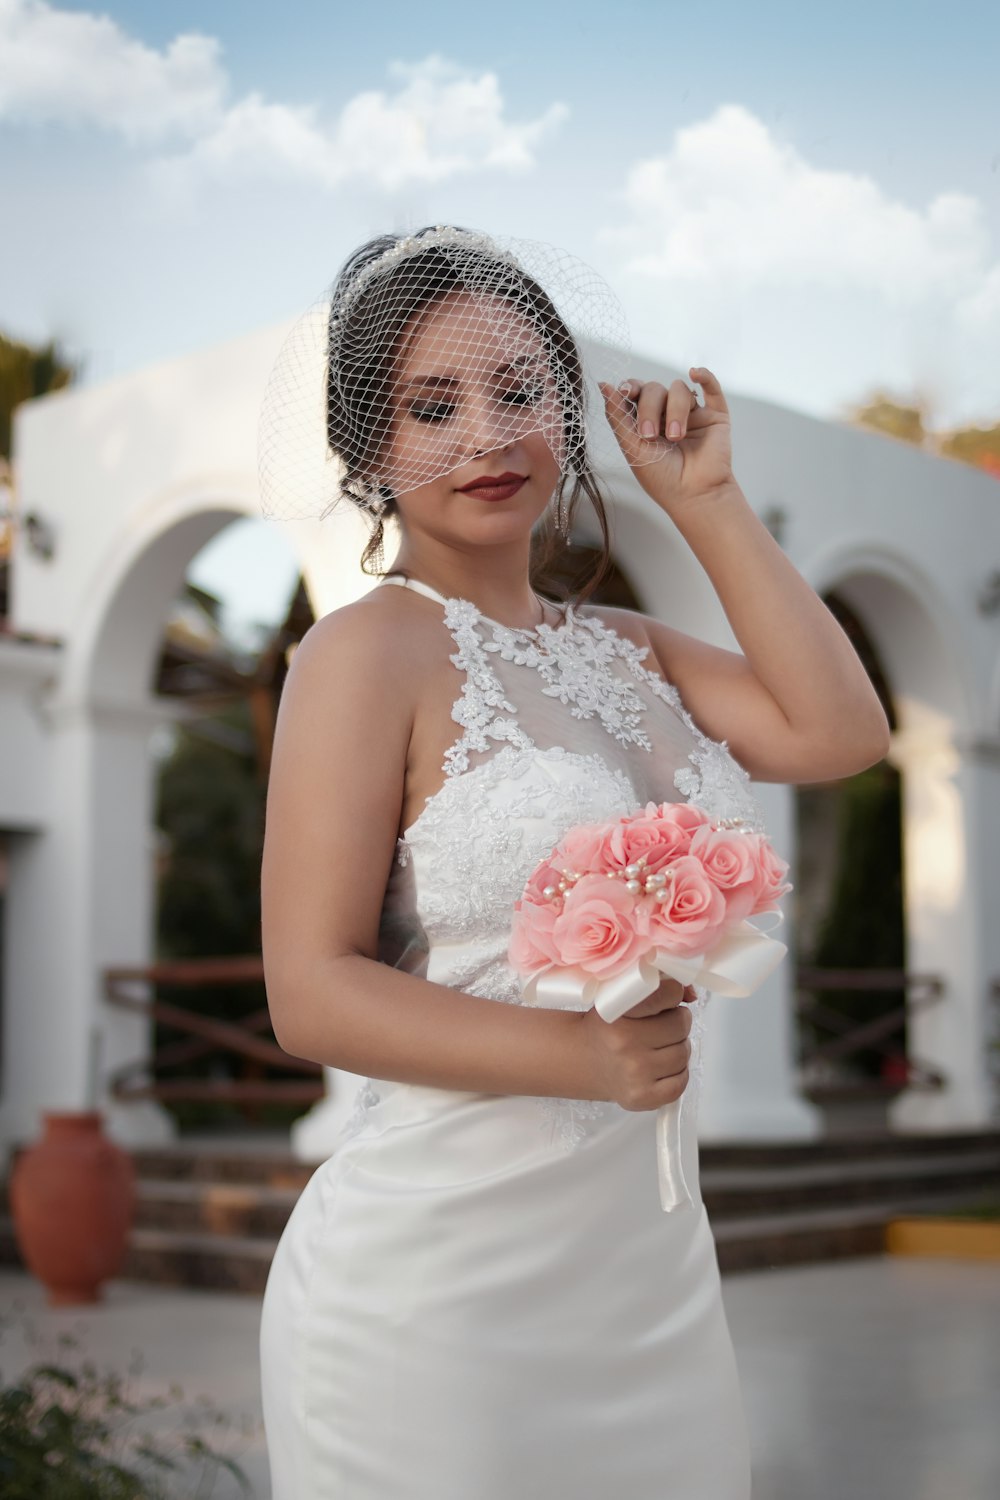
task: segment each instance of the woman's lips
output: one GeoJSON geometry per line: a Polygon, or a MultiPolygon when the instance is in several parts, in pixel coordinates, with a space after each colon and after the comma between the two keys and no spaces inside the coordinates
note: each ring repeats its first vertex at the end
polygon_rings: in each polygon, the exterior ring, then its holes
{"type": "Polygon", "coordinates": [[[488,485],[465,488],[461,492],[489,501],[507,499],[514,495],[526,482],[526,478],[520,478],[500,484],[488,485]]]}

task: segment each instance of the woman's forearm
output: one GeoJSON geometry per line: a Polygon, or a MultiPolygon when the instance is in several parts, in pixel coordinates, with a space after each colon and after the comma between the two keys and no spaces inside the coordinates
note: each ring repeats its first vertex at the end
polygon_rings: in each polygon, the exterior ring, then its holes
{"type": "Polygon", "coordinates": [[[736,481],[671,513],[672,519],[709,576],[741,649],[759,681],[768,689],[792,728],[830,745],[842,740],[856,746],[861,736],[882,743],[890,732],[882,705],[848,637],[835,617],[798,571],[750,505],[736,481]]]}
{"type": "Polygon", "coordinates": [[[358,954],[326,960],[311,970],[283,975],[282,984],[294,987],[294,1004],[282,1002],[283,1027],[278,1044],[289,1054],[375,1078],[467,1091],[590,1099],[604,1098],[591,1074],[579,1026],[580,1013],[517,1005],[471,995],[449,986],[431,982],[358,954]]]}

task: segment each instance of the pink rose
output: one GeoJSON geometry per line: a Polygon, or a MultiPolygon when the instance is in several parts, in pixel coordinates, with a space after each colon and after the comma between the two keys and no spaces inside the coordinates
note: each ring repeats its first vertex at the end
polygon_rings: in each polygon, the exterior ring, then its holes
{"type": "Polygon", "coordinates": [[[792,884],[783,881],[790,867],[789,863],[778,855],[765,835],[756,835],[755,859],[758,874],[756,900],[750,911],[751,915],[766,911],[776,910],[779,898],[793,889],[792,884]]]}
{"type": "Polygon", "coordinates": [[[625,890],[623,881],[602,875],[585,875],[567,892],[563,910],[553,925],[552,934],[562,964],[581,968],[589,973],[605,978],[621,973],[650,948],[649,939],[637,932],[634,921],[635,897],[625,890]]]}
{"type": "Polygon", "coordinates": [[[548,887],[557,887],[562,876],[560,869],[552,863],[550,857],[541,861],[527,880],[521,900],[534,904],[540,904],[546,901],[544,890],[548,887]]]}
{"type": "Polygon", "coordinates": [[[722,828],[716,829],[706,826],[697,831],[691,841],[690,854],[700,860],[708,877],[722,892],[726,901],[727,919],[739,922],[753,910],[761,888],[762,877],[753,838],[744,833],[722,828]]]}
{"type": "Polygon", "coordinates": [[[635,920],[640,932],[647,935],[654,945],[686,957],[712,949],[727,924],[726,900],[722,892],[711,879],[696,856],[686,855],[674,861],[666,888],[670,894],[661,902],[647,896],[642,898],[635,920]]]}
{"type": "Polygon", "coordinates": [[[610,868],[605,847],[609,827],[608,823],[580,823],[579,828],[571,828],[559,841],[552,853],[553,864],[558,864],[561,870],[574,870],[578,874],[590,874],[610,868]]]}
{"type": "Polygon", "coordinates": [[[611,832],[607,846],[615,867],[622,868],[638,861],[641,856],[646,857],[646,869],[651,873],[657,872],[674,859],[687,853],[694,833],[709,822],[706,814],[688,804],[657,804],[649,802],[644,810],[621,819],[611,832]]]}
{"type": "Polygon", "coordinates": [[[508,961],[518,973],[529,974],[559,961],[559,954],[553,938],[553,926],[560,912],[560,904],[552,900],[533,904],[523,900],[516,903],[508,951],[508,961]]]}
{"type": "Polygon", "coordinates": [[[616,867],[608,855],[607,846],[612,826],[602,822],[598,825],[581,825],[570,829],[556,847],[553,858],[558,865],[582,875],[590,873],[604,873],[616,867]]]}

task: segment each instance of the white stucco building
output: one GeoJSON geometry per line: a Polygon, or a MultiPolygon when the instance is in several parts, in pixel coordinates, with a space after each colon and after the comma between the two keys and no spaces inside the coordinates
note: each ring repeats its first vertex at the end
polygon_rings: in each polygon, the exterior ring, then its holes
{"type": "MultiPolygon", "coordinates": [[[[128,1145],[169,1140],[173,1120],[155,1104],[109,1104],[102,1084],[108,1070],[143,1052],[147,1023],[103,1000],[104,967],[152,960],[154,907],[151,734],[171,710],[149,692],[166,614],[193,556],[234,517],[257,516],[255,426],[265,379],[287,328],[282,326],[90,388],[53,394],[19,408],[14,433],[19,506],[51,525],[53,556],[29,548],[17,532],[8,635],[0,635],[0,823],[9,857],[4,936],[0,1146],[36,1136],[42,1108],[102,1107],[115,1137],[128,1145]]],[[[786,514],[779,541],[819,595],[834,589],[862,620],[888,674],[898,723],[889,758],[902,774],[908,969],[943,975],[945,997],[910,1018],[910,1043],[946,1077],[935,1093],[904,1092],[891,1108],[894,1129],[927,1133],[985,1126],[998,1118],[997,1082],[988,1042],[997,1032],[991,983],[1000,973],[1000,528],[1000,490],[994,477],[880,436],[731,394],[737,476],[759,514],[778,507],[786,514]]],[[[821,1131],[820,1114],[799,1094],[793,1061],[793,965],[786,960],[750,1002],[711,1006],[700,1127],[703,1138],[807,1138],[821,1131]]],[[[650,503],[623,462],[609,476],[616,556],[649,613],[716,644],[740,649],[706,575],[669,520],[650,503]]],[[[287,523],[316,615],[325,613],[372,586],[356,565],[367,531],[351,516],[336,521],[287,523]]],[[[300,1120],[292,1138],[303,1155],[320,1157],[354,1092],[355,1078],[329,1071],[329,1099],[300,1120]]],[[[795,867],[794,788],[756,783],[773,841],[795,867]]],[[[668,384],[677,371],[636,357],[633,372],[668,384]]],[[[787,922],[779,934],[795,952],[795,931],[787,922]]]]}

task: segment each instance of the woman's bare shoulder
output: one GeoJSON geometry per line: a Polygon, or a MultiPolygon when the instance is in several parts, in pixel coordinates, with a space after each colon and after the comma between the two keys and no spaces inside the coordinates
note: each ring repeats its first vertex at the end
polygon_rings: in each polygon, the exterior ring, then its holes
{"type": "Polygon", "coordinates": [[[426,669],[428,646],[435,637],[432,620],[421,610],[412,607],[412,599],[398,598],[409,590],[373,587],[366,594],[317,618],[305,633],[293,654],[293,661],[302,653],[325,663],[336,662],[335,675],[365,675],[376,669],[392,684],[411,682],[426,669]]]}

